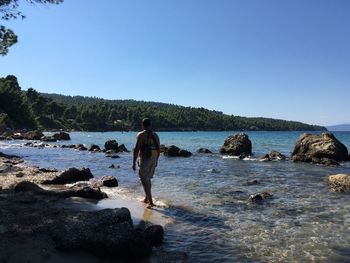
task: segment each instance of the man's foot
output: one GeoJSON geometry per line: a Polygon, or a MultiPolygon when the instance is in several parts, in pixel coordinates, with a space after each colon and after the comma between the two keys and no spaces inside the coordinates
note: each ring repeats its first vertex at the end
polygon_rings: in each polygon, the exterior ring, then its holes
{"type": "Polygon", "coordinates": [[[155,206],[154,203],[149,203],[151,204],[148,204],[146,208],[150,209],[155,206]]]}

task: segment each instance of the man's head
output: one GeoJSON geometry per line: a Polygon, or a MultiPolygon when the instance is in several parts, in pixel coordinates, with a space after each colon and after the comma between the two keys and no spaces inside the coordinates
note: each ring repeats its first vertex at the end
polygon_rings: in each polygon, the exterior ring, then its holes
{"type": "Polygon", "coordinates": [[[148,118],[144,118],[142,121],[142,125],[145,130],[146,128],[146,130],[150,128],[151,124],[151,120],[148,118]]]}

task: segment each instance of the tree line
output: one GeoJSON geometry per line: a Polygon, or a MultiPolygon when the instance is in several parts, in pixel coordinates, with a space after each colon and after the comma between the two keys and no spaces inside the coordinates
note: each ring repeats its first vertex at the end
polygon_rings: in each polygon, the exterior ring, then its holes
{"type": "Polygon", "coordinates": [[[139,129],[142,118],[147,117],[152,119],[155,129],[161,131],[190,131],[194,130],[213,131],[233,130],[238,131],[246,130],[251,131],[257,130],[274,131],[285,131],[326,130],[321,126],[311,125],[299,122],[267,118],[252,118],[228,115],[221,112],[202,108],[187,107],[164,103],[128,100],[108,100],[94,97],[70,96],[40,93],[32,88],[23,91],[19,85],[15,76],[10,75],[4,78],[0,78],[0,127],[16,129],[58,129],[92,131],[126,131],[139,129]]]}

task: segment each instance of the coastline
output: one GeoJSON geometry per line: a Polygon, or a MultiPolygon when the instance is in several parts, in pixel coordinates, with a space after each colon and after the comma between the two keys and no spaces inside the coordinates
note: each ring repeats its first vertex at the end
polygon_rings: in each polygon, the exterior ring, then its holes
{"type": "MultiPolygon", "coordinates": [[[[156,210],[147,209],[138,201],[122,198],[108,198],[101,201],[87,199],[79,197],[66,197],[62,194],[66,191],[67,186],[54,187],[40,184],[45,179],[57,176],[60,172],[27,165],[22,158],[0,153],[0,231],[1,235],[0,250],[0,259],[4,262],[26,262],[30,259],[36,262],[108,262],[112,259],[127,262],[130,258],[140,260],[149,256],[153,245],[152,241],[139,251],[135,246],[142,241],[138,238],[129,240],[130,249],[135,249],[135,255],[124,254],[117,258],[113,255],[108,255],[108,248],[105,248],[106,255],[101,255],[100,251],[94,251],[91,247],[87,249],[56,249],[59,245],[55,239],[56,232],[60,230],[59,223],[71,217],[81,217],[83,221],[87,221],[99,213],[113,213],[127,223],[131,222],[127,228],[118,226],[125,234],[121,238],[129,237],[130,233],[141,233],[141,237],[146,237],[143,241],[148,240],[144,233],[155,224],[165,225],[168,221],[156,210]],[[30,182],[29,187],[23,186],[25,182],[30,182]]],[[[111,241],[106,236],[106,242],[111,241]]],[[[58,233],[59,237],[65,233],[58,233]]]]}

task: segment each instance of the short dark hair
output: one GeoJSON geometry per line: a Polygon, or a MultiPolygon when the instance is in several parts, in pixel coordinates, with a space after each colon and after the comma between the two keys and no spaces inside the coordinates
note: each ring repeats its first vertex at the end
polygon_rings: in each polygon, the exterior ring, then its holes
{"type": "Polygon", "coordinates": [[[148,118],[144,118],[142,121],[142,123],[143,127],[148,128],[151,126],[151,120],[148,118]]]}

